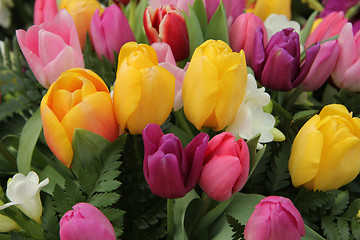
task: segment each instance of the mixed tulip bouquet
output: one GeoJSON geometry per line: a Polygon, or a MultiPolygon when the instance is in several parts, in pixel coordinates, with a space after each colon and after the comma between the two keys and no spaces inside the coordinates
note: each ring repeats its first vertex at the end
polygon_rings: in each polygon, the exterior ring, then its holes
{"type": "Polygon", "coordinates": [[[360,2],[356,0],[140,0],[99,1],[95,0],[4,0],[0,5],[0,239],[39,239],[83,240],[144,239],[206,240],[211,239],[282,240],[360,239],[360,94],[360,2]]]}

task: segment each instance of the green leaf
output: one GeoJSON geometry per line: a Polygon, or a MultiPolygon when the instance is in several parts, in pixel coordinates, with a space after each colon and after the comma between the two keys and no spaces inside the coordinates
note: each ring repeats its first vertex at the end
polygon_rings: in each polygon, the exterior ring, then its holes
{"type": "Polygon", "coordinates": [[[51,195],[53,194],[53,192],[55,185],[59,185],[60,187],[64,188],[65,184],[65,179],[59,172],[49,165],[47,165],[39,174],[40,179],[41,179],[49,178],[49,184],[42,188],[42,191],[44,191],[51,195]]]}
{"type": "Polygon", "coordinates": [[[229,224],[229,225],[232,229],[232,233],[233,232],[235,233],[231,236],[233,240],[240,240],[244,239],[244,235],[245,225],[243,225],[235,218],[228,214],[225,214],[226,219],[229,224]]]}
{"type": "Polygon", "coordinates": [[[122,218],[125,213],[125,211],[115,208],[104,208],[100,210],[102,211],[102,212],[109,220],[110,221],[118,220],[118,219],[122,218]]]}
{"type": "Polygon", "coordinates": [[[360,239],[360,224],[358,220],[350,220],[351,222],[351,228],[352,236],[356,239],[360,239]]]}
{"type": "Polygon", "coordinates": [[[335,223],[334,222],[334,217],[330,216],[326,216],[321,219],[321,226],[324,231],[324,232],[327,237],[327,239],[332,240],[339,240],[341,239],[335,223]]]}
{"type": "Polygon", "coordinates": [[[217,40],[221,40],[228,44],[229,44],[229,39],[227,22],[227,18],[223,2],[221,2],[218,8],[210,20],[207,27],[204,37],[205,40],[212,39],[217,40]]]}
{"type": "Polygon", "coordinates": [[[344,220],[340,218],[338,218],[337,221],[337,228],[340,235],[340,239],[350,239],[350,234],[349,230],[350,230],[347,222],[344,220]]]}
{"type": "Polygon", "coordinates": [[[53,203],[50,196],[47,196],[46,200],[45,200],[42,218],[42,227],[45,231],[44,236],[48,239],[59,239],[59,220],[56,214],[53,203]]]}
{"type": "Polygon", "coordinates": [[[204,41],[203,32],[202,34],[201,26],[195,12],[194,11],[190,6],[189,9],[189,14],[188,16],[184,10],[183,13],[188,33],[190,49],[189,58],[191,58],[196,48],[201,45],[204,41]]]}
{"type": "Polygon", "coordinates": [[[136,1],[130,1],[130,7],[136,8],[134,9],[136,10],[130,10],[130,12],[134,11],[134,15],[129,17],[129,21],[135,37],[138,43],[143,43],[147,44],[148,42],[147,37],[146,37],[143,25],[143,15],[146,8],[148,4],[148,0],[142,0],[137,4],[136,5],[136,1]]]}
{"type": "Polygon", "coordinates": [[[300,43],[303,44],[305,43],[309,35],[313,24],[315,20],[318,13],[318,11],[314,11],[310,16],[307,21],[305,25],[300,32],[300,43]]]}
{"type": "Polygon", "coordinates": [[[355,200],[350,204],[350,205],[343,216],[345,218],[351,219],[352,218],[356,216],[360,208],[360,200],[359,198],[355,200]]]}
{"type": "Polygon", "coordinates": [[[18,152],[17,157],[17,164],[19,172],[25,175],[29,173],[31,169],[31,165],[32,155],[36,144],[42,129],[42,124],[40,112],[40,107],[26,123],[21,133],[18,152]]]}
{"type": "Polygon", "coordinates": [[[266,146],[265,146],[261,149],[257,151],[257,147],[261,134],[260,136],[260,133],[250,139],[246,142],[249,149],[250,160],[250,164],[249,179],[256,168],[262,157],[265,152],[266,148],[266,146]]]}
{"type": "Polygon", "coordinates": [[[331,215],[338,215],[343,214],[349,203],[349,192],[347,191],[341,191],[335,198],[333,206],[331,210],[331,215]]]}
{"type": "Polygon", "coordinates": [[[206,32],[207,24],[207,15],[204,3],[202,0],[195,0],[192,7],[194,11],[196,14],[198,20],[201,27],[202,33],[204,33],[206,32]]]}
{"type": "Polygon", "coordinates": [[[99,208],[100,207],[107,207],[115,203],[120,199],[120,195],[118,193],[112,192],[107,192],[105,193],[101,193],[95,194],[90,198],[89,203],[99,208]]]}
{"type": "Polygon", "coordinates": [[[311,118],[314,114],[318,113],[318,110],[307,110],[303,111],[300,111],[295,114],[293,118],[293,120],[294,122],[299,121],[306,121],[311,118]]]}
{"type": "Polygon", "coordinates": [[[325,206],[331,201],[332,201],[334,196],[332,192],[324,192],[316,191],[314,192],[306,189],[302,187],[298,194],[294,203],[294,204],[299,210],[301,212],[306,215],[310,213],[310,211],[316,211],[316,210],[325,206]]]}

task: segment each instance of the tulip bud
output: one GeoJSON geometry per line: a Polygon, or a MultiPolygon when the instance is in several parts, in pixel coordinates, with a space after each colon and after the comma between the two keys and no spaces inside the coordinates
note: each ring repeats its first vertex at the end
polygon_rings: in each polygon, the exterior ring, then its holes
{"type": "Polygon", "coordinates": [[[244,140],[240,139],[235,142],[235,137],[230,133],[224,132],[217,135],[210,140],[205,155],[204,164],[199,183],[203,191],[211,198],[218,201],[223,201],[227,200],[235,193],[241,190],[245,184],[248,178],[250,161],[249,152],[248,148],[244,140]]]}
{"type": "Polygon", "coordinates": [[[119,55],[117,75],[114,87],[114,91],[113,98],[115,115],[118,123],[123,131],[128,131],[132,134],[141,134],[146,125],[150,123],[154,123],[161,125],[167,118],[171,112],[173,106],[175,93],[175,77],[166,69],[158,65],[157,56],[155,50],[150,46],[143,44],[138,44],[134,42],[129,42],[122,47],[119,55]]]}
{"type": "Polygon", "coordinates": [[[280,14],[284,15],[289,19],[291,19],[291,0],[270,0],[272,1],[266,0],[257,0],[253,9],[248,9],[248,12],[252,12],[257,16],[261,18],[265,22],[266,18],[272,14],[280,14]]]}
{"type": "Polygon", "coordinates": [[[34,10],[34,23],[35,25],[39,25],[45,22],[48,22],[53,20],[56,15],[58,11],[57,4],[56,0],[37,0],[35,1],[34,10]]]}
{"type": "Polygon", "coordinates": [[[112,100],[108,88],[100,77],[90,70],[82,69],[70,69],[62,74],[54,84],[50,88],[42,100],[40,107],[45,139],[49,147],[59,160],[68,167],[70,167],[73,156],[72,142],[73,134],[76,128],[81,128],[95,133],[113,142],[119,137],[119,131],[115,119],[112,100]]]}
{"type": "Polygon", "coordinates": [[[188,192],[194,188],[200,178],[204,157],[208,142],[209,136],[205,133],[200,133],[183,149],[181,142],[175,135],[171,134],[164,135],[158,125],[149,123],[143,131],[143,136],[145,151],[144,162],[143,167],[145,178],[150,187],[151,191],[156,195],[170,199],[183,197],[188,192]]]}
{"type": "Polygon", "coordinates": [[[198,130],[204,126],[213,128],[217,131],[221,130],[234,120],[237,111],[243,99],[246,87],[247,77],[247,73],[245,55],[243,51],[238,52],[232,52],[231,48],[223,41],[208,40],[202,44],[195,50],[185,76],[183,84],[183,91],[184,111],[187,118],[198,130]]]}
{"type": "Polygon", "coordinates": [[[151,7],[147,7],[144,13],[143,21],[145,32],[150,44],[157,42],[164,42],[170,45],[176,61],[180,61],[183,60],[189,56],[189,42],[187,29],[184,18],[180,10],[174,6],[170,5],[166,5],[158,8],[154,11],[151,7]]]}
{"type": "Polygon", "coordinates": [[[60,221],[60,240],[98,240],[100,239],[105,240],[115,240],[116,238],[114,229],[111,223],[101,211],[92,205],[88,203],[78,203],[72,207],[74,209],[69,211],[64,214],[60,221]]]}
{"type": "Polygon", "coordinates": [[[90,30],[93,44],[99,58],[103,55],[112,62],[114,62],[114,51],[118,54],[122,46],[125,42],[135,41],[135,38],[126,17],[119,7],[112,5],[110,7],[106,8],[100,17],[99,9],[96,9],[91,21],[90,30]]]}
{"type": "Polygon", "coordinates": [[[349,183],[356,178],[360,170],[360,160],[358,157],[360,153],[360,119],[352,116],[348,111],[344,105],[332,104],[324,107],[319,114],[314,116],[309,120],[305,124],[300,130],[294,140],[289,161],[289,171],[291,176],[292,182],[295,187],[303,186],[310,190],[314,190],[326,191],[340,188],[340,187],[349,183]]]}
{"type": "Polygon", "coordinates": [[[271,240],[277,240],[281,239],[292,240],[300,240],[305,234],[305,226],[302,218],[299,212],[290,200],[287,198],[275,196],[269,196],[261,200],[259,204],[257,204],[245,227],[244,235],[246,240],[258,240],[262,239],[271,240]]]}
{"type": "Polygon", "coordinates": [[[60,10],[53,21],[30,27],[27,31],[17,29],[16,34],[19,45],[30,67],[38,81],[46,88],[49,88],[52,83],[65,71],[72,68],[83,68],[84,64],[83,55],[81,50],[77,32],[72,18],[66,10],[60,10]]]}

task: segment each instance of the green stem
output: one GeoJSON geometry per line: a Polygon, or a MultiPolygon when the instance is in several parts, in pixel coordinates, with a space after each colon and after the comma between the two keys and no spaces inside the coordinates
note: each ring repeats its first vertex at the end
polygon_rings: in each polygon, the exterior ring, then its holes
{"type": "Polygon", "coordinates": [[[11,165],[15,168],[17,168],[16,161],[16,159],[8,150],[3,144],[0,140],[0,153],[10,164],[11,165]]]}
{"type": "Polygon", "coordinates": [[[290,109],[291,109],[296,101],[303,92],[304,91],[300,88],[296,88],[293,92],[290,97],[287,101],[285,105],[285,109],[289,110],[290,109]]]}
{"type": "Polygon", "coordinates": [[[192,139],[194,137],[194,135],[188,124],[186,120],[183,112],[181,111],[183,110],[178,110],[180,111],[173,112],[174,116],[175,116],[176,120],[179,124],[182,129],[191,136],[192,139]]]}
{"type": "Polygon", "coordinates": [[[173,219],[174,209],[174,200],[172,199],[167,199],[167,238],[168,240],[172,240],[173,239],[174,229],[173,219]]]}

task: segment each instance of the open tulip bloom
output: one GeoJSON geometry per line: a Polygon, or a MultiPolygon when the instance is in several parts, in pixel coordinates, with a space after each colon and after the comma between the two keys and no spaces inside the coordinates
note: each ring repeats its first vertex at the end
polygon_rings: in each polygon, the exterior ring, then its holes
{"type": "Polygon", "coordinates": [[[283,0],[71,0],[0,0],[0,239],[71,240],[157,239],[178,240],[219,240],[235,239],[258,240],[360,240],[360,30],[360,1],[356,0],[297,1],[283,0]]]}

